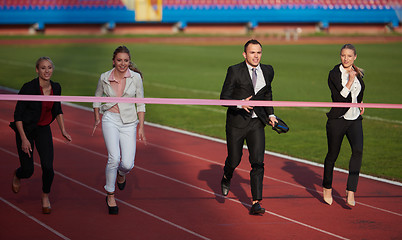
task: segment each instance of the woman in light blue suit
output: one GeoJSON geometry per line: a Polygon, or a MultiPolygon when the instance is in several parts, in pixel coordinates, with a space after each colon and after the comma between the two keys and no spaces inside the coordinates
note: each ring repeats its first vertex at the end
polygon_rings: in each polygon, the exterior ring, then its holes
{"type": "MultiPolygon", "coordinates": [[[[123,190],[126,184],[126,175],[134,166],[136,147],[136,141],[137,129],[140,141],[146,141],[144,130],[145,108],[145,104],[141,103],[108,103],[102,104],[98,102],[93,104],[95,121],[94,130],[100,122],[100,113],[103,113],[102,122],[102,129],[106,146],[108,153],[108,161],[106,167],[106,182],[105,189],[107,194],[106,201],[108,208],[110,214],[118,214],[118,207],[116,203],[114,195],[116,182],[119,189],[123,190]]],[[[100,77],[95,94],[96,98],[101,96],[115,97],[144,98],[144,93],[141,73],[132,65],[130,52],[126,46],[120,46],[114,51],[113,58],[113,69],[104,73],[100,77]]]]}

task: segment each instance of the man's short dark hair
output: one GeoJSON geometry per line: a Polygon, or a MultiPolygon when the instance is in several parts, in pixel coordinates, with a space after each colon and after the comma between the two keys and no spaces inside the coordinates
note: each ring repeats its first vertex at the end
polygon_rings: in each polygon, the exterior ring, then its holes
{"type": "Polygon", "coordinates": [[[261,46],[262,49],[262,47],[261,43],[257,40],[254,39],[250,39],[252,40],[247,41],[245,45],[244,46],[244,51],[245,53],[249,44],[257,44],[261,46]]]}

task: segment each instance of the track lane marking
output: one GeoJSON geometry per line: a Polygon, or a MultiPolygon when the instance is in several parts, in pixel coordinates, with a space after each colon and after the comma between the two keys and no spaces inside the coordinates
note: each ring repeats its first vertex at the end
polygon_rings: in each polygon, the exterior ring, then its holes
{"type": "MultiPolygon", "coordinates": [[[[32,220],[38,224],[51,232],[56,235],[65,240],[69,240],[71,239],[67,237],[57,231],[46,224],[42,222],[28,213],[23,210],[19,208],[15,205],[8,201],[2,197],[0,197],[0,201],[1,201],[5,203],[16,210],[20,213],[32,220]]],[[[1,150],[4,150],[2,147],[1,150]]],[[[7,153],[9,153],[8,150],[7,153]]]]}
{"type": "MultiPolygon", "coordinates": [[[[211,240],[208,238],[202,235],[188,229],[172,222],[156,215],[143,209],[124,201],[117,198],[116,197],[116,201],[145,214],[154,218],[170,225],[197,237],[201,239],[207,240],[211,240]]],[[[83,183],[75,179],[69,177],[57,171],[54,171],[54,173],[69,181],[70,181],[79,185],[104,196],[108,196],[103,192],[97,189],[83,183]]],[[[68,145],[75,147],[81,150],[83,150],[102,157],[106,157],[107,159],[107,155],[101,154],[96,152],[77,145],[69,143],[68,145]]],[[[0,146],[0,150],[13,156],[17,158],[18,158],[18,154],[8,151],[8,150],[1,147],[0,146]]],[[[53,137],[54,140],[64,143],[64,140],[57,138],[53,137]]],[[[40,168],[42,166],[38,163],[34,161],[34,165],[40,168]]]]}
{"type": "MultiPolygon", "coordinates": [[[[184,155],[204,161],[222,166],[224,166],[224,164],[217,162],[204,158],[183,152],[169,148],[150,143],[147,144],[169,151],[184,155]]],[[[310,191],[316,192],[321,194],[324,192],[314,189],[305,187],[301,185],[292,183],[282,180],[264,175],[264,178],[270,179],[281,183],[310,191]]],[[[315,163],[311,163],[305,160],[301,160],[291,157],[267,151],[266,150],[266,154],[275,156],[289,160],[297,161],[302,163],[319,167],[322,167],[322,164],[315,163]]],[[[385,209],[370,205],[362,202],[357,201],[355,202],[363,206],[402,217],[402,214],[385,209]]],[[[361,174],[361,177],[365,177],[372,180],[375,180],[395,185],[402,186],[402,183],[390,181],[383,179],[378,178],[367,175],[361,174]]],[[[64,119],[66,121],[83,126],[87,127],[92,128],[92,126],[83,124],[73,120],[64,119]]],[[[202,136],[201,138],[222,143],[225,141],[214,139],[211,137],[202,136]]],[[[181,130],[177,130],[175,131],[188,135],[193,136],[198,134],[191,133],[187,134],[181,130]]],[[[75,145],[85,151],[90,151],[95,154],[99,154],[98,153],[88,149],[75,145]]],[[[241,171],[247,173],[250,171],[242,168],[236,168],[241,171]]],[[[335,168],[338,172],[349,173],[343,169],[339,169],[335,168]]],[[[160,127],[158,124],[146,123],[148,125],[156,127],[160,127]]],[[[342,199],[344,198],[340,196],[333,196],[333,198],[342,199]]],[[[8,123],[8,122],[0,118],[0,122],[8,123]]],[[[164,129],[168,128],[171,129],[170,127],[162,127],[164,129]]]]}
{"type": "MultiPolygon", "coordinates": [[[[247,203],[238,200],[232,199],[217,193],[199,187],[165,175],[141,167],[136,164],[135,168],[155,175],[175,182],[207,193],[224,198],[237,203],[251,207],[251,205],[247,203]]],[[[320,232],[337,238],[346,240],[347,238],[343,237],[321,229],[315,227],[298,221],[281,215],[270,211],[266,211],[271,214],[275,216],[297,224],[306,227],[320,232]]],[[[95,151],[70,143],[69,145],[73,146],[82,150],[95,154],[104,158],[107,158],[107,155],[99,153],[95,151]]],[[[169,150],[176,153],[180,153],[184,154],[185,153],[171,149],[169,150]]],[[[147,144],[158,148],[158,145],[149,143],[147,144]]],[[[198,159],[202,158],[189,154],[184,155],[192,156],[198,159]]],[[[63,140],[55,138],[60,142],[64,142],[63,140]]],[[[208,160],[210,163],[214,161],[208,160]]],[[[168,147],[163,149],[169,149],[168,147]]],[[[107,195],[103,193],[103,195],[107,195]]]]}
{"type": "MultiPolygon", "coordinates": [[[[188,186],[206,192],[210,194],[217,195],[223,197],[223,196],[202,188],[200,188],[194,185],[180,181],[180,180],[169,177],[147,169],[136,166],[136,168],[153,174],[188,186]]],[[[312,229],[337,237],[341,239],[348,239],[326,231],[292,219],[286,217],[272,212],[266,211],[273,215],[312,229]]],[[[149,144],[155,147],[161,148],[168,151],[172,151],[176,153],[185,155],[205,161],[219,165],[223,165],[223,164],[207,159],[190,154],[186,153],[176,150],[164,147],[154,144],[149,144]]],[[[69,180],[79,184],[103,195],[107,195],[102,192],[80,182],[76,180],[70,178],[62,174],[57,172],[61,176],[69,180]]],[[[316,191],[315,189],[309,189],[302,186],[291,183],[277,179],[266,176],[264,177],[280,182],[294,186],[300,188],[316,191]]],[[[128,206],[141,211],[141,209],[145,213],[152,216],[159,217],[139,208],[131,204],[118,199],[116,200],[128,206]]],[[[72,145],[85,151],[88,151],[103,157],[107,157],[106,155],[97,153],[97,152],[90,150],[74,144],[69,144],[72,145]]],[[[390,211],[377,208],[366,204],[361,205],[367,206],[401,216],[402,214],[395,213],[390,211]]],[[[224,197],[227,199],[244,205],[251,206],[250,204],[244,203],[237,200],[224,197]]],[[[54,137],[55,141],[64,142],[63,140],[54,137]]],[[[245,172],[249,172],[243,169],[238,169],[245,172]]],[[[8,121],[2,120],[2,122],[8,123],[8,121]]],[[[158,219],[163,221],[165,219],[158,219]]],[[[166,220],[169,224],[171,223],[166,220]]]]}
{"type": "MultiPolygon", "coordinates": [[[[249,204],[235,199],[229,198],[220,194],[199,187],[165,175],[140,167],[136,164],[135,168],[146,172],[169,180],[210,194],[224,198],[237,203],[251,207],[251,205],[249,204]]],[[[169,221],[147,211],[129,203],[122,200],[116,198],[116,202],[117,201],[127,206],[137,210],[148,215],[168,224],[187,232],[192,234],[202,239],[210,239],[201,235],[169,221]]],[[[271,211],[265,211],[272,215],[290,222],[303,226],[322,233],[335,237],[339,239],[347,240],[349,239],[335,234],[295,220],[281,215],[271,211]]],[[[89,189],[106,197],[106,193],[102,192],[79,181],[69,177],[55,170],[55,174],[56,174],[62,177],[79,185],[89,189]]],[[[68,143],[68,145],[104,158],[107,158],[107,155],[88,149],[72,143],[68,143]]],[[[18,155],[0,147],[0,151],[1,150],[14,156],[18,158],[18,155]]],[[[64,144],[64,140],[57,138],[53,137],[53,139],[64,144]]],[[[39,167],[41,165],[35,162],[34,164],[39,167]]],[[[147,143],[151,145],[157,146],[158,145],[147,143]]],[[[179,151],[173,151],[177,153],[179,151]]]]}

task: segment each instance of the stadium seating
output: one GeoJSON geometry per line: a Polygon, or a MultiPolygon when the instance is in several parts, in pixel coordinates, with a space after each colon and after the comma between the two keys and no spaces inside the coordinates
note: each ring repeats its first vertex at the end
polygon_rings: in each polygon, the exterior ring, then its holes
{"type": "Polygon", "coordinates": [[[11,10],[31,10],[29,9],[37,10],[44,9],[48,10],[69,9],[106,9],[125,8],[125,6],[121,0],[0,0],[0,5],[2,9],[11,10]]]}
{"type": "MultiPolygon", "coordinates": [[[[366,8],[382,8],[401,7],[402,1],[400,0],[163,0],[163,6],[167,8],[215,8],[219,7],[230,8],[264,8],[275,7],[304,8],[308,7],[313,8],[319,7],[326,8],[353,8],[357,9],[366,8]]],[[[124,3],[120,0],[0,0],[0,7],[3,9],[10,10],[49,9],[104,9],[125,8],[124,3]]]]}
{"type": "MultiPolygon", "coordinates": [[[[315,8],[319,7],[324,8],[363,9],[361,8],[373,9],[379,9],[395,7],[401,7],[402,1],[400,0],[163,0],[163,6],[166,8],[191,8],[195,9],[214,8],[241,8],[245,9],[254,8],[270,8],[274,7],[289,8],[315,8]]],[[[124,3],[120,0],[0,0],[0,8],[7,10],[19,10],[42,9],[47,9],[51,10],[56,9],[106,9],[125,8],[124,3]]]]}
{"type": "Polygon", "coordinates": [[[305,7],[315,8],[319,7],[326,8],[353,8],[357,9],[366,8],[370,9],[373,8],[389,8],[393,6],[401,6],[402,1],[398,0],[393,1],[391,0],[164,0],[163,7],[172,8],[210,8],[219,7],[234,8],[232,7],[241,8],[268,8],[277,7],[300,8],[307,8],[305,7]]]}
{"type": "MultiPolygon", "coordinates": [[[[185,27],[187,23],[244,23],[254,27],[261,23],[293,23],[297,22],[308,23],[318,23],[325,27],[332,23],[377,23],[390,24],[394,26],[399,26],[402,6],[402,0],[163,0],[162,23],[179,23],[185,27]]],[[[110,23],[112,26],[116,23],[136,23],[135,16],[135,11],[126,7],[122,0],[0,0],[0,24],[38,24],[42,26],[50,24],[110,23]]]]}
{"type": "Polygon", "coordinates": [[[65,24],[88,23],[109,23],[122,22],[126,23],[133,22],[134,16],[134,12],[128,10],[121,0],[0,0],[0,24],[32,24],[39,23],[39,25],[50,24],[65,24]]]}

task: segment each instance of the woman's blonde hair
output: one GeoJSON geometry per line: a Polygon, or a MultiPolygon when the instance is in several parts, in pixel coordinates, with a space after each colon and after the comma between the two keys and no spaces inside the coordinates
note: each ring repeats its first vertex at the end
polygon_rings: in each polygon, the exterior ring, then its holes
{"type": "Polygon", "coordinates": [[[53,70],[55,67],[53,61],[49,58],[51,57],[42,56],[44,57],[40,57],[36,62],[36,69],[40,68],[39,67],[39,64],[43,61],[45,60],[50,62],[52,66],[53,70]]]}

